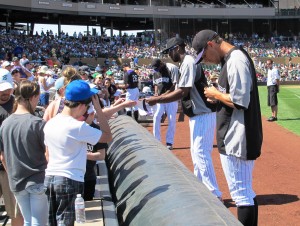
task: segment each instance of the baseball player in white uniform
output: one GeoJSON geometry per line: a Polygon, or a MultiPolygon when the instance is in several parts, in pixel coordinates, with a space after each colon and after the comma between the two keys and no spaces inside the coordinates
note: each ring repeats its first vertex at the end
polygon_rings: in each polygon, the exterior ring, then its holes
{"type": "Polygon", "coordinates": [[[194,58],[191,56],[186,54],[184,41],[180,38],[175,37],[168,40],[166,49],[161,53],[168,54],[174,62],[180,62],[181,64],[180,69],[179,67],[180,76],[177,89],[164,95],[149,98],[146,101],[151,105],[158,103],[169,103],[181,99],[189,94],[193,104],[193,110],[194,116],[189,118],[191,150],[191,155],[194,167],[194,174],[215,196],[221,199],[222,194],[218,186],[215,174],[211,156],[213,145],[214,134],[216,122],[216,114],[209,108],[205,104],[207,98],[202,98],[194,84],[195,80],[201,78],[204,74],[200,65],[197,67],[194,62],[194,58]]]}
{"type": "MultiPolygon", "coordinates": [[[[155,92],[155,96],[164,95],[169,92],[175,89],[176,83],[178,79],[178,68],[176,65],[169,63],[164,63],[159,59],[155,59],[152,63],[152,67],[154,71],[153,76],[153,81],[155,92]]],[[[169,103],[158,103],[156,110],[153,117],[153,134],[155,138],[161,141],[161,134],[160,130],[161,122],[162,115],[166,112],[168,119],[168,127],[166,137],[166,144],[168,149],[171,150],[173,149],[174,140],[174,136],[176,128],[176,115],[178,107],[178,101],[174,101],[169,103]]]]}
{"type": "Polygon", "coordinates": [[[211,30],[202,30],[195,35],[192,45],[197,53],[197,57],[194,63],[200,63],[203,59],[207,62],[217,64],[222,63],[222,67],[218,83],[218,88],[213,87],[207,87],[204,92],[207,98],[218,102],[217,113],[217,142],[222,165],[232,199],[236,202],[238,219],[243,225],[250,226],[257,226],[258,220],[258,205],[255,193],[252,186],[252,174],[254,167],[254,160],[258,158],[261,154],[262,136],[262,127],[260,107],[255,68],[249,54],[242,48],[236,47],[225,41],[215,32],[211,30]]]}
{"type": "MultiPolygon", "coordinates": [[[[126,89],[126,100],[132,100],[138,102],[139,97],[138,80],[138,76],[134,70],[130,68],[129,67],[127,63],[122,64],[124,72],[123,81],[124,79],[124,84],[116,84],[116,87],[126,89]]],[[[133,108],[125,108],[126,112],[126,114],[131,117],[132,117],[132,109],[133,111],[135,120],[137,121],[138,119],[138,108],[135,106],[131,107],[133,108]]]]}

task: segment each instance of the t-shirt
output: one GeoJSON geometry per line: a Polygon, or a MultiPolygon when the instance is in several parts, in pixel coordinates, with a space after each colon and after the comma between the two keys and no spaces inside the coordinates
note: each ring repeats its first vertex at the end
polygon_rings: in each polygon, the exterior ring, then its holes
{"type": "MultiPolygon", "coordinates": [[[[84,179],[85,181],[96,180],[96,174],[94,168],[96,164],[96,161],[88,160],[87,159],[86,170],[86,171],[84,179]]],[[[108,144],[106,143],[98,143],[94,145],[90,144],[87,144],[87,151],[90,152],[95,153],[100,149],[106,149],[108,148],[108,144]]],[[[100,127],[96,124],[93,122],[90,126],[99,130],[100,130],[100,127]]]]}
{"type": "Polygon", "coordinates": [[[178,83],[178,87],[190,87],[190,98],[192,103],[193,109],[193,113],[198,115],[199,114],[211,113],[212,111],[211,109],[207,107],[200,95],[197,89],[194,85],[195,79],[199,79],[201,76],[202,71],[201,69],[201,65],[195,65],[194,61],[195,61],[193,57],[189,55],[186,55],[179,69],[180,75],[179,81],[178,83]]]}
{"type": "Polygon", "coordinates": [[[128,84],[128,88],[130,89],[137,88],[138,86],[138,76],[134,70],[131,69],[129,70],[128,71],[124,73],[124,83],[127,84],[128,84]]]}
{"type": "Polygon", "coordinates": [[[95,145],[101,137],[102,133],[99,129],[92,128],[91,126],[84,122],[79,121],[72,117],[66,115],[58,114],[57,116],[49,120],[46,125],[44,129],[45,137],[45,145],[48,146],[49,156],[49,160],[48,165],[46,171],[46,175],[54,175],[66,177],[75,181],[84,182],[84,176],[86,168],[86,162],[87,158],[86,154],[87,148],[87,143],[95,145]]]}
{"type": "MultiPolygon", "coordinates": [[[[10,115],[13,109],[14,101],[14,96],[11,96],[8,102],[4,103],[5,104],[0,105],[0,126],[1,126],[3,121],[10,115]]],[[[2,164],[1,160],[0,163],[0,169],[1,171],[5,170],[3,165],[2,164]]]]}
{"type": "Polygon", "coordinates": [[[267,79],[267,86],[272,86],[277,85],[276,79],[277,80],[281,79],[280,78],[280,75],[278,69],[273,67],[273,68],[268,70],[267,79]]]}
{"type": "Polygon", "coordinates": [[[14,192],[19,192],[32,185],[37,184],[43,184],[45,176],[45,171],[47,164],[45,153],[44,136],[43,129],[46,123],[42,119],[28,113],[26,114],[11,114],[2,124],[0,131],[0,147],[4,152],[6,162],[8,170],[7,170],[10,188],[14,192]]]}
{"type": "Polygon", "coordinates": [[[11,96],[8,102],[4,103],[5,104],[0,105],[0,126],[1,126],[3,121],[12,113],[14,102],[14,98],[15,97],[11,96]]]}

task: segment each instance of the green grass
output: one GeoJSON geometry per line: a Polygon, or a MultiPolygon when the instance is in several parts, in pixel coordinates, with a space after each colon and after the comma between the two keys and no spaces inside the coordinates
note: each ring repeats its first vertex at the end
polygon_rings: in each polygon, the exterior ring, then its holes
{"type": "MultiPolygon", "coordinates": [[[[278,95],[278,119],[277,123],[292,132],[300,136],[300,85],[280,85],[280,92],[278,95]]],[[[267,86],[258,86],[259,91],[261,110],[262,115],[268,118],[271,116],[271,108],[267,106],[267,86]]]]}

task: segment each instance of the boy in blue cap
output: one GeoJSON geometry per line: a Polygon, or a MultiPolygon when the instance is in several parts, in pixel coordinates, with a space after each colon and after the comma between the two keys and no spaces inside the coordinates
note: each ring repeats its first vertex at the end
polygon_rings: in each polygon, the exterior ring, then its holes
{"type": "Polygon", "coordinates": [[[65,94],[65,105],[62,112],[50,120],[49,120],[44,129],[45,137],[45,143],[47,147],[49,158],[48,165],[46,171],[45,185],[47,189],[46,193],[48,197],[49,205],[49,226],[58,225],[74,225],[75,215],[74,202],[77,194],[83,194],[84,178],[87,155],[86,151],[87,143],[94,145],[99,142],[103,143],[107,143],[111,141],[112,137],[110,129],[107,120],[102,111],[97,96],[98,90],[92,89],[85,81],[79,80],[75,80],[66,87],[65,94]],[[92,101],[96,111],[98,122],[101,130],[91,127],[85,122],[76,120],[87,112],[92,101]]]}

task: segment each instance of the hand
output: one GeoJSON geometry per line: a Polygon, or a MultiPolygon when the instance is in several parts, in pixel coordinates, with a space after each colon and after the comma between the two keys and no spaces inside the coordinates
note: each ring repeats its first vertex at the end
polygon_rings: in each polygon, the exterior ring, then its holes
{"type": "Polygon", "coordinates": [[[124,98],[120,98],[116,100],[113,105],[114,106],[118,105],[122,103],[127,99],[124,98]]]}
{"type": "Polygon", "coordinates": [[[152,97],[145,99],[146,103],[147,103],[151,106],[155,105],[158,101],[159,99],[159,97],[152,96],[152,97]]]}
{"type": "Polygon", "coordinates": [[[96,111],[97,113],[97,111],[101,111],[102,110],[99,102],[99,98],[97,94],[96,94],[92,96],[92,102],[94,107],[96,111]]]}
{"type": "Polygon", "coordinates": [[[215,97],[216,95],[219,91],[213,86],[209,87],[207,87],[204,89],[204,93],[207,98],[207,101],[210,102],[215,102],[217,101],[215,97]]]}

